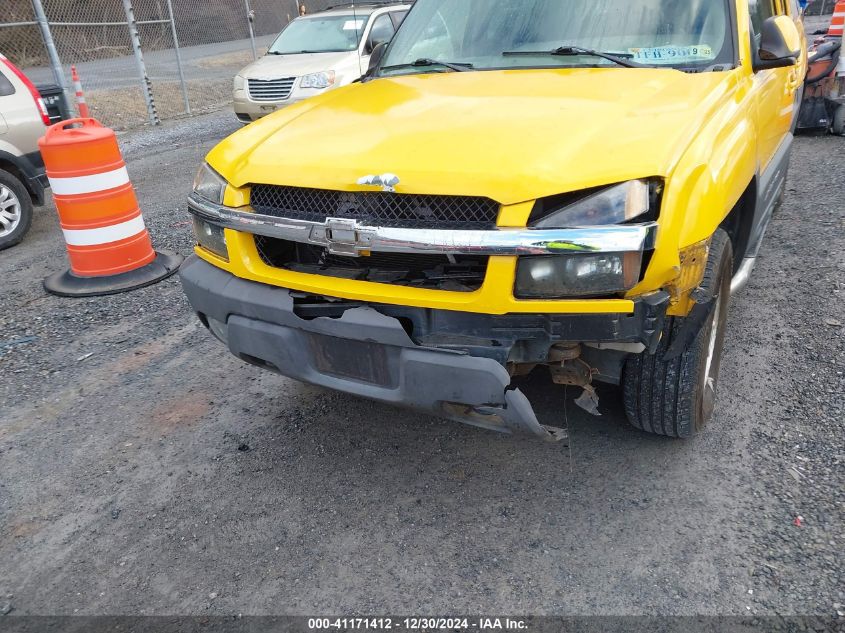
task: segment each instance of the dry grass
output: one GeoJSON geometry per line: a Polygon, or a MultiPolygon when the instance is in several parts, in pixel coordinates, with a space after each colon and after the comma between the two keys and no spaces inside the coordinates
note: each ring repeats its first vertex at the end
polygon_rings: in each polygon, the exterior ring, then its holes
{"type": "MultiPolygon", "coordinates": [[[[251,51],[241,51],[238,52],[203,58],[195,64],[201,68],[211,69],[230,68],[238,70],[250,64],[254,61],[251,51]]],[[[257,51],[259,56],[266,54],[266,47],[257,51]]]]}
{"type": "MultiPolygon", "coordinates": [[[[106,125],[115,129],[126,129],[143,125],[149,122],[144,96],[140,88],[125,88],[121,89],[92,91],[85,93],[93,116],[106,125]]],[[[228,79],[208,80],[196,80],[188,82],[188,95],[193,113],[218,109],[229,105],[232,100],[232,81],[228,79]]],[[[154,84],[153,93],[157,112],[161,119],[174,118],[185,114],[185,107],[181,84],[176,82],[154,84]]]]}

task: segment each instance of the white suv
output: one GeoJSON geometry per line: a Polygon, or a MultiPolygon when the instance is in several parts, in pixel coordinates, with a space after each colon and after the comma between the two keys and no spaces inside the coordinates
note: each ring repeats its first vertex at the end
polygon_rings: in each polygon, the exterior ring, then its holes
{"type": "Polygon", "coordinates": [[[370,55],[375,47],[390,40],[410,8],[410,4],[357,3],[353,6],[337,8],[295,19],[282,32],[270,47],[267,55],[246,67],[236,76],[234,84],[234,110],[239,120],[248,123],[289,105],[359,79],[367,71],[370,55]]]}
{"type": "Polygon", "coordinates": [[[44,135],[46,126],[50,124],[50,118],[42,98],[28,78],[0,53],[0,251],[20,242],[31,226],[33,210],[33,204],[40,205],[44,202],[45,189],[49,186],[38,146],[38,139],[44,135]]]}

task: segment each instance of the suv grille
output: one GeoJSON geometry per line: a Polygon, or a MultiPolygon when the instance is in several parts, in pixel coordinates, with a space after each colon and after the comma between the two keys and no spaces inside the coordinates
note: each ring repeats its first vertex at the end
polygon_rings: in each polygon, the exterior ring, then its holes
{"type": "Polygon", "coordinates": [[[404,228],[454,229],[495,229],[499,208],[499,204],[488,198],[457,196],[396,194],[384,192],[345,192],[283,186],[253,185],[251,193],[251,205],[257,213],[278,217],[319,222],[324,222],[327,217],[356,219],[363,224],[404,228]]]}
{"type": "Polygon", "coordinates": [[[295,77],[268,80],[248,79],[249,96],[255,101],[265,101],[269,102],[286,100],[290,95],[295,81],[295,77]]]}
{"type": "Polygon", "coordinates": [[[373,253],[369,256],[356,258],[332,255],[323,247],[255,235],[255,243],[262,261],[269,266],[304,273],[340,278],[457,292],[467,292],[478,290],[483,284],[486,275],[489,258],[477,256],[455,256],[452,261],[444,255],[373,253]]]}

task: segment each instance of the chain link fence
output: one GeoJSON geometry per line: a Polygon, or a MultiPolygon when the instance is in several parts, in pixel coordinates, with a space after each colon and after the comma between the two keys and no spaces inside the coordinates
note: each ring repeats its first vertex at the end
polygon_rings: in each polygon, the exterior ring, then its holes
{"type": "Polygon", "coordinates": [[[807,6],[806,14],[810,16],[819,16],[832,14],[836,6],[837,0],[814,0],[807,6]]]}
{"type": "Polygon", "coordinates": [[[57,84],[65,90],[70,106],[74,105],[70,66],[77,68],[92,115],[112,127],[123,129],[220,108],[232,102],[232,79],[239,70],[265,52],[272,40],[297,13],[300,1],[310,13],[343,2],[340,0],[0,0],[4,7],[0,21],[0,50],[38,85],[57,84]]]}

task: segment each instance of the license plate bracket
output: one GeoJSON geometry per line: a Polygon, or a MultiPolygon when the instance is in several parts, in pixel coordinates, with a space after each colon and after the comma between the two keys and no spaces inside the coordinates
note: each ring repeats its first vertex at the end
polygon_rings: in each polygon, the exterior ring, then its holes
{"type": "Polygon", "coordinates": [[[335,337],[319,334],[309,334],[309,343],[315,367],[322,373],[342,378],[357,380],[374,385],[388,387],[391,383],[387,352],[384,345],[335,337]]]}

